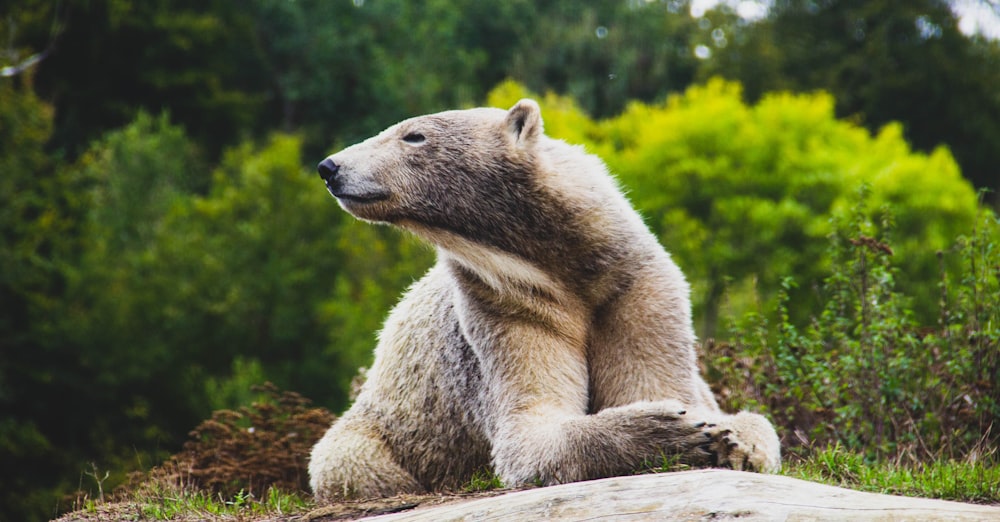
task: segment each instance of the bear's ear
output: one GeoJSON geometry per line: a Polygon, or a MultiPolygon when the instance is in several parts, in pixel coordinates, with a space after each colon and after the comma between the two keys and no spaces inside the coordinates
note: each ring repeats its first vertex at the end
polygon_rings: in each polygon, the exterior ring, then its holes
{"type": "Polygon", "coordinates": [[[543,132],[543,125],[538,104],[534,100],[528,99],[522,99],[515,104],[508,112],[505,122],[506,130],[512,141],[518,145],[523,145],[535,141],[543,132]]]}

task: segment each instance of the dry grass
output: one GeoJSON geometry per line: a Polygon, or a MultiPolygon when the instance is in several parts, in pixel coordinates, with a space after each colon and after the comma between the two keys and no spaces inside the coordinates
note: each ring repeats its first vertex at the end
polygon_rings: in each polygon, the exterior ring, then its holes
{"type": "Polygon", "coordinates": [[[308,492],[307,458],[311,449],[336,418],[327,410],[310,406],[309,400],[293,392],[281,391],[269,383],[254,390],[266,394],[268,400],[235,410],[219,410],[189,433],[191,439],[184,445],[183,450],[150,474],[153,481],[183,484],[226,497],[231,497],[240,493],[262,495],[271,488],[291,492],[308,492]]]}
{"type": "Polygon", "coordinates": [[[294,392],[282,391],[269,382],[253,389],[262,395],[262,400],[236,410],[219,410],[195,428],[180,452],[149,472],[133,474],[127,483],[105,498],[103,490],[97,500],[81,492],[75,502],[76,510],[59,520],[259,520],[263,517],[276,520],[291,513],[299,513],[311,507],[307,469],[309,452],[336,417],[324,408],[311,407],[309,400],[294,392]]]}

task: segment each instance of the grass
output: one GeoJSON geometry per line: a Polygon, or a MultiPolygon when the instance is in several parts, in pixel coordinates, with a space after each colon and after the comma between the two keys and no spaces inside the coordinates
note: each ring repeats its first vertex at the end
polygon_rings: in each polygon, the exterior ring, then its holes
{"type": "Polygon", "coordinates": [[[994,459],[971,462],[962,462],[951,460],[936,460],[906,464],[892,461],[870,462],[861,454],[845,450],[838,444],[811,454],[802,459],[791,459],[781,473],[790,477],[868,492],[989,504],[1000,504],[1000,464],[994,459]]]}
{"type": "Polygon", "coordinates": [[[190,489],[167,490],[159,489],[137,497],[136,502],[144,518],[155,520],[173,520],[194,515],[253,517],[265,515],[287,515],[304,511],[312,507],[312,502],[295,493],[289,493],[270,488],[264,498],[258,499],[251,495],[242,491],[228,499],[202,491],[190,489]]]}
{"type": "MultiPolygon", "coordinates": [[[[985,458],[972,462],[964,462],[946,459],[905,463],[887,460],[870,461],[861,453],[848,450],[838,444],[819,450],[801,450],[788,456],[780,474],[794,478],[867,492],[988,504],[1000,504],[1000,466],[995,453],[986,453],[985,458]]],[[[505,486],[493,470],[485,469],[476,472],[462,488],[464,492],[479,492],[501,489],[505,486]]],[[[643,466],[637,473],[666,473],[694,469],[681,463],[674,457],[664,456],[643,466]]]]}
{"type": "Polygon", "coordinates": [[[504,484],[500,478],[492,469],[486,468],[476,471],[465,485],[461,489],[466,492],[479,492],[495,490],[504,488],[504,484]]]}
{"type": "MultiPolygon", "coordinates": [[[[799,479],[868,492],[989,504],[1000,504],[1000,463],[993,452],[976,462],[961,462],[950,460],[905,463],[886,461],[870,461],[863,454],[834,445],[820,450],[803,450],[789,455],[780,474],[799,479]]],[[[107,520],[161,520],[165,521],[222,520],[252,521],[261,520],[291,520],[317,507],[306,492],[289,492],[272,487],[261,498],[242,490],[228,497],[189,485],[160,481],[150,481],[142,484],[129,491],[115,495],[116,500],[105,502],[88,498],[78,503],[72,520],[102,521],[107,520]]],[[[484,469],[474,474],[462,489],[466,493],[498,490],[504,487],[498,476],[490,470],[484,469]]],[[[638,472],[674,472],[690,468],[670,459],[661,459],[638,472]]]]}
{"type": "Polygon", "coordinates": [[[144,484],[135,490],[127,492],[108,502],[92,499],[79,500],[73,520],[149,520],[172,521],[203,520],[248,520],[271,519],[303,513],[315,507],[311,497],[297,492],[288,492],[273,488],[260,498],[243,490],[229,498],[193,487],[153,482],[144,484]]]}

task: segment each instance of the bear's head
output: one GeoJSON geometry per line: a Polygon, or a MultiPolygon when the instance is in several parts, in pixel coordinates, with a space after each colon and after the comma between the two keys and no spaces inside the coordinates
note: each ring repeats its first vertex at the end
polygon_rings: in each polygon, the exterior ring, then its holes
{"type": "Polygon", "coordinates": [[[408,119],[363,142],[326,157],[317,168],[329,191],[346,211],[363,220],[393,224],[423,237],[481,276],[525,282],[534,288],[543,288],[546,277],[534,266],[582,288],[608,273],[636,241],[654,241],[599,158],[578,147],[545,136],[538,104],[525,98],[508,110],[483,108],[445,112],[408,119]]]}
{"type": "MultiPolygon", "coordinates": [[[[537,208],[540,204],[535,148],[543,137],[543,122],[536,102],[525,98],[508,110],[484,108],[450,111],[407,119],[366,140],[328,157],[318,165],[319,175],[343,209],[362,220],[394,224],[428,237],[428,231],[441,231],[476,240],[483,240],[499,229],[508,231],[495,235],[508,236],[516,230],[536,227],[551,210],[537,208]]],[[[514,237],[494,237],[490,243],[507,250],[514,237]]]]}

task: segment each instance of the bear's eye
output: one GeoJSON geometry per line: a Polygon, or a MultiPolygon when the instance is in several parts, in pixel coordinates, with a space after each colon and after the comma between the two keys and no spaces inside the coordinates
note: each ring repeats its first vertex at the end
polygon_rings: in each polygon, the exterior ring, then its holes
{"type": "Polygon", "coordinates": [[[420,133],[412,132],[403,137],[403,141],[412,144],[418,144],[423,143],[426,139],[424,135],[420,133]]]}

